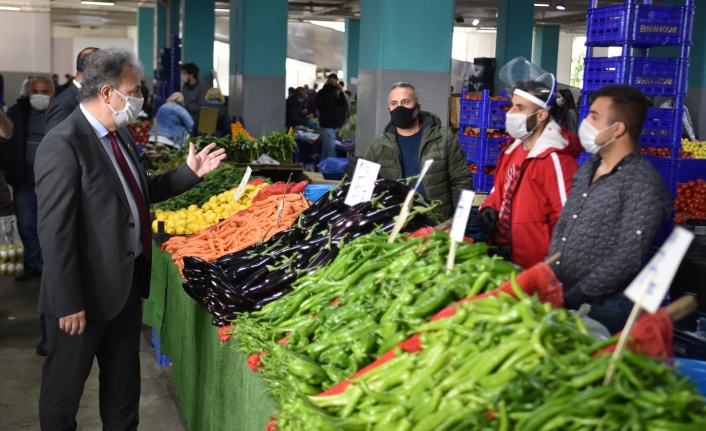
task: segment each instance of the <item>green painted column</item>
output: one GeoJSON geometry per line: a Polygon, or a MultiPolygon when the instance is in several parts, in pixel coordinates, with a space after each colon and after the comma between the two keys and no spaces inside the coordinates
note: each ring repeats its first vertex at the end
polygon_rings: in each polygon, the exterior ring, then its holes
{"type": "Polygon", "coordinates": [[[531,61],[532,51],[532,38],[534,15],[534,8],[533,1],[523,0],[498,0],[498,7],[495,72],[496,76],[496,85],[500,85],[498,78],[498,72],[507,62],[519,56],[522,56],[531,61]]]}
{"type": "Polygon", "coordinates": [[[154,8],[145,8],[141,7],[137,9],[137,51],[138,57],[144,68],[146,81],[151,83],[154,71],[154,60],[155,56],[154,43],[155,32],[154,21],[155,17],[154,8]]]}
{"type": "Polygon", "coordinates": [[[443,124],[447,124],[450,93],[451,50],[453,29],[454,0],[435,0],[432,7],[428,0],[361,0],[360,39],[358,98],[356,144],[356,156],[364,155],[373,138],[381,133],[390,120],[387,100],[390,88],[395,82],[406,81],[417,88],[423,109],[439,116],[443,124]]]}
{"type": "Polygon", "coordinates": [[[692,43],[690,51],[690,64],[688,78],[688,83],[689,87],[688,96],[685,104],[689,110],[697,137],[701,140],[706,140],[706,6],[699,1],[695,8],[695,14],[693,19],[692,36],[692,43]]]}
{"type": "Polygon", "coordinates": [[[212,84],[214,39],[215,35],[215,0],[182,0],[182,26],[181,30],[182,48],[182,63],[195,63],[200,69],[200,80],[210,88],[212,84]]]}
{"type": "Polygon", "coordinates": [[[155,11],[156,9],[154,26],[156,35],[155,36],[156,52],[158,53],[167,46],[168,28],[168,13],[167,8],[163,2],[163,0],[155,0],[155,11]]]}
{"type": "Polygon", "coordinates": [[[358,78],[360,43],[360,20],[347,18],[345,20],[345,32],[343,54],[343,70],[347,82],[350,83],[352,78],[358,78]]]}
{"type": "Polygon", "coordinates": [[[558,56],[559,40],[560,26],[540,26],[536,28],[535,37],[534,58],[534,62],[539,65],[543,69],[556,75],[558,64],[558,56]]]}
{"type": "MultiPolygon", "coordinates": [[[[167,45],[171,45],[171,36],[175,35],[179,35],[181,38],[182,31],[181,24],[182,0],[168,0],[169,7],[168,14],[168,21],[169,25],[167,39],[167,45]]],[[[215,9],[214,12],[215,15],[215,9]]]]}
{"type": "Polygon", "coordinates": [[[244,127],[253,135],[284,130],[285,118],[285,99],[283,95],[286,78],[288,0],[230,0],[230,86],[229,111],[231,115],[242,119],[244,127]]]}

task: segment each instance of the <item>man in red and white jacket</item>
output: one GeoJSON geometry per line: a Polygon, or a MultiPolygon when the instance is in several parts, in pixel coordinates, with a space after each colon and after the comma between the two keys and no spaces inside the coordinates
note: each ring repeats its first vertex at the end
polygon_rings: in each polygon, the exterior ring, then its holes
{"type": "Polygon", "coordinates": [[[561,212],[571,186],[571,180],[578,167],[577,159],[582,149],[579,138],[558,125],[550,116],[547,105],[552,91],[542,83],[534,81],[518,82],[513,92],[512,107],[506,116],[506,130],[512,138],[498,160],[493,189],[481,206],[479,216],[479,228],[490,236],[490,243],[496,246],[496,254],[526,269],[543,260],[547,255],[553,230],[561,212]]]}

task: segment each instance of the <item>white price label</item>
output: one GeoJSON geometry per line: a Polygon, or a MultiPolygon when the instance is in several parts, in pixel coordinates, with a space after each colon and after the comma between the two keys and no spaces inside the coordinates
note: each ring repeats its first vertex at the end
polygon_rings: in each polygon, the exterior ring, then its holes
{"type": "Polygon", "coordinates": [[[238,202],[238,201],[242,195],[251,175],[252,171],[252,169],[248,166],[239,186],[234,195],[234,202],[238,202]]]}
{"type": "Polygon", "coordinates": [[[677,226],[657,253],[643,269],[628,287],[625,292],[626,296],[636,303],[642,300],[642,308],[649,313],[654,313],[659,309],[686,252],[694,237],[693,233],[683,228],[677,226]]]}
{"type": "Polygon", "coordinates": [[[415,184],[414,189],[416,191],[421,183],[425,175],[433,162],[433,159],[428,159],[430,160],[426,160],[422,168],[419,176],[415,184]]]}
{"type": "Polygon", "coordinates": [[[375,182],[377,179],[380,168],[380,165],[363,159],[358,159],[356,167],[350,187],[344,203],[350,206],[370,200],[372,196],[375,182]]]}
{"type": "Polygon", "coordinates": [[[475,192],[467,190],[463,190],[460,197],[459,202],[455,211],[451,229],[450,236],[453,240],[461,242],[464,238],[469,216],[472,208],[475,192]]]}

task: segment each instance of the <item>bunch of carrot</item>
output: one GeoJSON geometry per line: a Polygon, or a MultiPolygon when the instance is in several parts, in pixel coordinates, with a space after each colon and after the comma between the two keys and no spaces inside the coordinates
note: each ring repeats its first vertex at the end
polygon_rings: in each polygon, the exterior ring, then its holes
{"type": "Polygon", "coordinates": [[[187,237],[177,236],[171,238],[163,244],[162,249],[169,252],[173,260],[181,272],[183,268],[183,256],[194,256],[209,262],[213,261],[223,255],[243,249],[262,240],[266,240],[276,233],[290,228],[301,212],[310,206],[309,201],[300,194],[273,195],[254,203],[248,208],[207,229],[187,237]],[[284,203],[278,226],[277,220],[282,202],[284,203]]]}

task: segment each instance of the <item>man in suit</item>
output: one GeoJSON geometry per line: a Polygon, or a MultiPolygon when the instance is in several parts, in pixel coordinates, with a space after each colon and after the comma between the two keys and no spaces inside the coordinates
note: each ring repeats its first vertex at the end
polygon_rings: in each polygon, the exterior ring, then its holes
{"type": "Polygon", "coordinates": [[[76,61],[76,68],[77,72],[73,81],[68,81],[65,91],[57,92],[56,97],[50,104],[46,112],[44,127],[45,134],[70,115],[79,104],[78,100],[79,92],[81,85],[83,73],[87,57],[92,53],[98,50],[98,48],[89,47],[82,50],[78,55],[76,61]]]}
{"type": "Polygon", "coordinates": [[[139,354],[142,307],[140,296],[147,297],[149,293],[151,246],[148,206],[151,201],[159,201],[183,192],[197,184],[204,175],[216,168],[225,157],[224,149],[213,151],[215,143],[196,154],[192,143],[185,164],[161,175],[148,176],[138,156],[134,139],[125,126],[137,117],[142,105],[140,81],[143,77],[143,69],[133,53],[120,47],[96,51],[89,57],[84,69],[79,108],[45,136],[37,155],[36,171],[40,218],[39,235],[46,257],[38,307],[46,315],[48,336],[39,403],[41,430],[61,430],[76,429],[76,416],[84,385],[96,357],[100,366],[99,389],[101,419],[105,430],[136,430],[139,422],[140,375],[139,354]]]}

